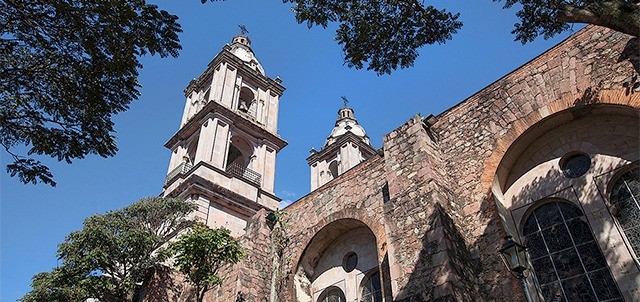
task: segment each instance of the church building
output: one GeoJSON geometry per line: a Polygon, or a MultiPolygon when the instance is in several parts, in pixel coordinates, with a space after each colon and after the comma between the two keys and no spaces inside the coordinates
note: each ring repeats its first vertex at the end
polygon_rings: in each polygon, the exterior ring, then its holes
{"type": "MultiPolygon", "coordinates": [[[[307,159],[311,175],[311,192],[280,211],[274,188],[276,154],[288,144],[277,133],[279,99],[286,91],[278,78],[269,78],[252,50],[250,38],[240,33],[212,59],[205,71],[185,88],[186,102],[180,129],[164,144],[172,153],[162,195],[190,200],[199,206],[193,217],[212,227],[225,227],[242,240],[247,256],[239,263],[222,269],[223,284],[207,292],[204,301],[291,302],[525,301],[640,301],[640,44],[637,39],[602,27],[589,26],[446,111],[426,117],[417,115],[384,136],[382,148],[372,148],[364,127],[358,123],[355,110],[346,104],[338,110],[333,130],[327,123],[327,137],[321,150],[313,150],[307,159]],[[509,260],[525,260],[509,270],[509,260]],[[508,252],[526,246],[526,253],[508,252]]],[[[147,301],[165,301],[183,291],[182,287],[161,285],[165,299],[147,297],[147,301]]]]}

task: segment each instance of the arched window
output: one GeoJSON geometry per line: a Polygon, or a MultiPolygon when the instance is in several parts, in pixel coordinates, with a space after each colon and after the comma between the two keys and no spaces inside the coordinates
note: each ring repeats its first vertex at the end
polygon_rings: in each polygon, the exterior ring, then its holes
{"type": "Polygon", "coordinates": [[[605,260],[594,238],[584,215],[578,207],[565,202],[554,201],[542,205],[535,209],[525,222],[523,228],[523,232],[529,251],[534,273],[545,301],[622,301],[620,293],[609,271],[605,260]]]}
{"type": "Polygon", "coordinates": [[[345,302],[346,300],[344,294],[340,288],[336,287],[330,287],[326,289],[325,289],[318,300],[318,302],[345,302]]]}
{"type": "Polygon", "coordinates": [[[364,280],[362,288],[361,302],[382,302],[382,296],[380,278],[380,273],[376,268],[376,271],[371,274],[364,280]]]}
{"type": "Polygon", "coordinates": [[[616,182],[612,188],[610,196],[610,201],[612,208],[612,214],[616,217],[634,252],[636,260],[639,260],[640,254],[640,168],[635,168],[626,173],[616,182]]]}

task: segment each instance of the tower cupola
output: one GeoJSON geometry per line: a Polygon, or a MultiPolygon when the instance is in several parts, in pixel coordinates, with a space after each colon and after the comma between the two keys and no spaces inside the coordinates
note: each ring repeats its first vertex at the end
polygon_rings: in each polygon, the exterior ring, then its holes
{"type": "Polygon", "coordinates": [[[229,51],[237,57],[241,59],[244,63],[253,69],[261,73],[259,74],[265,75],[265,72],[262,66],[257,59],[253,51],[250,46],[251,45],[251,41],[247,35],[241,33],[232,38],[232,42],[230,46],[229,51]]]}
{"type": "Polygon", "coordinates": [[[235,237],[243,233],[248,219],[263,208],[272,211],[278,208],[279,199],[274,193],[275,167],[276,154],[287,144],[277,133],[279,99],[285,90],[281,80],[267,77],[250,46],[251,41],[246,34],[246,28],[241,27],[242,31],[214,57],[202,74],[190,82],[184,91],[186,99],[182,121],[179,129],[165,145],[172,152],[163,195],[191,200],[199,206],[193,215],[211,227],[227,227],[235,237]]]}
{"type": "Polygon", "coordinates": [[[344,106],[338,110],[338,115],[335,125],[320,151],[311,150],[311,155],[306,159],[311,168],[311,189],[312,191],[342,174],[356,165],[372,156],[376,153],[370,142],[365,130],[356,120],[353,108],[349,107],[347,99],[343,96],[344,106]]]}
{"type": "Polygon", "coordinates": [[[359,125],[354,115],[354,111],[352,108],[345,106],[338,111],[338,117],[336,121],[335,125],[329,136],[326,140],[323,148],[333,143],[340,137],[349,132],[353,134],[362,140],[365,144],[370,145],[370,141],[363,127],[359,125]]]}

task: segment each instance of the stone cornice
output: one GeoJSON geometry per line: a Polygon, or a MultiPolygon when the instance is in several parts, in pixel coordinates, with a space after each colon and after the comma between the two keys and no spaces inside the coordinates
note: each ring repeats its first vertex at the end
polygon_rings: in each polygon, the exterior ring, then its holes
{"type": "Polygon", "coordinates": [[[221,116],[225,118],[225,122],[229,122],[234,126],[251,135],[256,138],[264,140],[270,146],[275,146],[277,151],[289,144],[278,135],[270,132],[258,124],[243,117],[237,113],[222,105],[214,101],[211,101],[201,109],[198,113],[191,118],[166,142],[164,146],[172,150],[179,142],[188,138],[202,126],[202,121],[207,115],[212,114],[221,116]]]}
{"type": "Polygon", "coordinates": [[[316,152],[310,155],[307,159],[308,164],[310,165],[323,159],[328,159],[328,157],[336,152],[336,149],[340,148],[343,144],[347,142],[351,142],[355,144],[360,148],[364,158],[366,159],[377,153],[375,149],[371,146],[363,142],[360,137],[350,132],[347,132],[341,136],[333,143],[319,151],[316,152]]]}
{"type": "Polygon", "coordinates": [[[189,82],[184,91],[186,97],[193,91],[205,85],[205,81],[211,77],[215,68],[225,61],[235,68],[242,72],[242,77],[249,79],[249,81],[278,95],[278,96],[282,96],[286,88],[280,84],[280,82],[266,76],[246,65],[244,61],[234,55],[229,51],[230,47],[227,45],[222,49],[218,55],[216,55],[208,65],[206,70],[197,78],[189,82]]]}
{"type": "MultiPolygon", "coordinates": [[[[181,198],[185,198],[189,195],[196,194],[207,196],[210,200],[215,199],[221,200],[227,202],[223,206],[230,208],[237,212],[242,213],[247,216],[250,216],[261,209],[272,210],[254,201],[232,191],[208,180],[198,175],[191,174],[176,188],[169,194],[170,197],[181,198]]],[[[270,194],[264,194],[270,196],[279,202],[280,199],[270,194]]],[[[267,193],[260,190],[260,194],[262,194],[267,193]]]]}

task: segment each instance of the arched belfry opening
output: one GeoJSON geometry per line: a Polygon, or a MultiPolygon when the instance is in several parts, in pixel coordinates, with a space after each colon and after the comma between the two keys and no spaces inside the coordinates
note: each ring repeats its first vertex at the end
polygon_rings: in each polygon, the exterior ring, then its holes
{"type": "Polygon", "coordinates": [[[226,168],[228,169],[233,166],[240,167],[238,168],[245,169],[249,165],[254,149],[246,140],[239,136],[232,136],[229,146],[228,150],[226,168]]]}
{"type": "Polygon", "coordinates": [[[329,165],[329,171],[331,175],[332,178],[330,179],[334,179],[338,177],[339,173],[338,166],[338,162],[336,161],[332,161],[329,165]]]}
{"type": "Polygon", "coordinates": [[[183,161],[191,165],[195,164],[198,144],[199,138],[196,134],[189,143],[188,143],[186,155],[187,156],[183,157],[183,161]]]}
{"type": "MultiPolygon", "coordinates": [[[[640,111],[629,106],[608,104],[592,104],[575,106],[548,116],[530,126],[513,141],[502,157],[497,167],[492,189],[506,232],[530,248],[530,262],[532,274],[528,276],[530,291],[549,301],[553,299],[589,301],[608,301],[612,299],[621,299],[625,284],[634,280],[640,273],[634,255],[633,240],[629,240],[625,227],[616,216],[611,190],[624,173],[637,166],[640,159],[640,111]],[[625,272],[614,269],[622,266],[630,268],[625,272]]],[[[635,181],[635,175],[630,175],[626,184],[635,181]]],[[[636,194],[634,190],[627,190],[624,196],[636,194]]]]}
{"type": "Polygon", "coordinates": [[[191,217],[205,222],[212,227],[225,227],[231,230],[233,236],[243,235],[249,219],[261,210],[277,210],[280,200],[274,192],[277,153],[288,144],[278,134],[278,112],[280,99],[285,89],[280,79],[267,76],[251,47],[251,42],[244,32],[233,37],[232,43],[222,47],[200,75],[190,81],[184,91],[186,99],[183,115],[178,131],[170,137],[164,146],[172,151],[166,178],[163,187],[163,196],[188,200],[198,205],[198,210],[193,212],[191,217]]]}
{"type": "Polygon", "coordinates": [[[305,249],[297,265],[297,271],[294,279],[296,294],[296,301],[309,302],[340,301],[365,301],[369,302],[382,301],[382,292],[376,241],[376,237],[369,227],[361,221],[353,219],[340,219],[329,224],[316,233],[305,249]]]}
{"type": "Polygon", "coordinates": [[[240,91],[237,108],[240,111],[244,113],[249,113],[251,109],[252,106],[255,106],[255,97],[253,92],[250,88],[246,87],[242,87],[240,91]]]}

